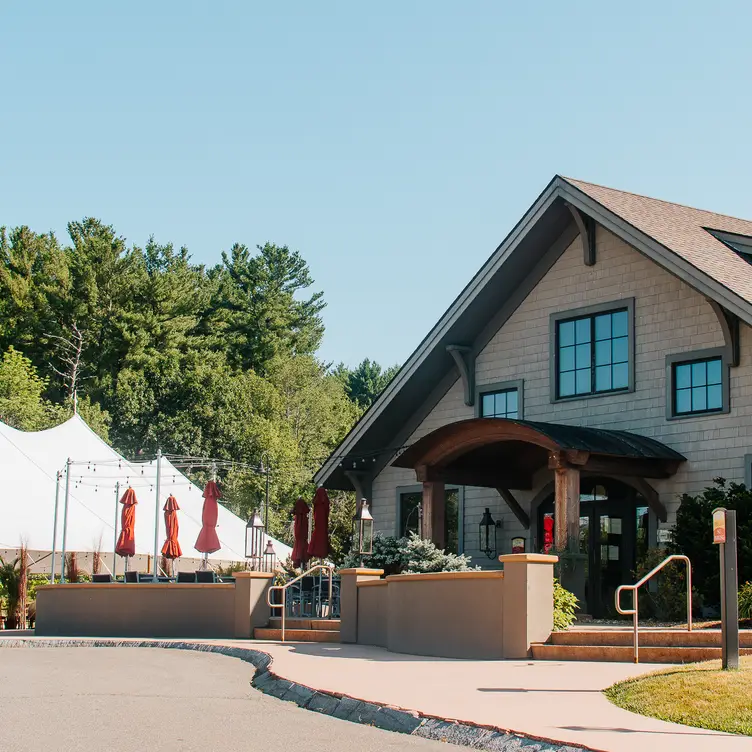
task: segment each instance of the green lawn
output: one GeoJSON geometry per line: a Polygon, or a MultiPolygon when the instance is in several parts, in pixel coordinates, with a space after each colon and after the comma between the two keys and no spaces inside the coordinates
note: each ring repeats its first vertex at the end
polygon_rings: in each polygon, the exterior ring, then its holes
{"type": "Polygon", "coordinates": [[[739,671],[721,671],[719,661],[679,666],[616,684],[605,691],[606,696],[616,705],[627,710],[663,720],[709,729],[752,736],[752,656],[741,657],[741,667],[739,671]]]}

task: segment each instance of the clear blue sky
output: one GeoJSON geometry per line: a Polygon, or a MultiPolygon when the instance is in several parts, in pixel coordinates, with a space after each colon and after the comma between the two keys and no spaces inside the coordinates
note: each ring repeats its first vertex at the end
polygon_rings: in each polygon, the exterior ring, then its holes
{"type": "Polygon", "coordinates": [[[0,7],[0,224],[55,231],[64,239],[66,221],[92,215],[111,223],[130,242],[142,245],[150,235],[188,247],[195,260],[212,265],[235,240],[251,245],[269,240],[301,250],[328,302],[323,358],[354,364],[366,356],[387,364],[403,361],[555,173],[745,217],[752,218],[752,44],[751,2],[645,1],[615,2],[398,1],[377,3],[347,2],[72,2],[3,3],[0,7]]]}

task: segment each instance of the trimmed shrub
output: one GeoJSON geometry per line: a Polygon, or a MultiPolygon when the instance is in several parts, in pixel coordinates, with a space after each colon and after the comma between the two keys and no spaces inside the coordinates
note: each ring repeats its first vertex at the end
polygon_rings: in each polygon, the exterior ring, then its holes
{"type": "Polygon", "coordinates": [[[739,615],[740,619],[752,619],[752,581],[745,582],[739,590],[739,615]]]}

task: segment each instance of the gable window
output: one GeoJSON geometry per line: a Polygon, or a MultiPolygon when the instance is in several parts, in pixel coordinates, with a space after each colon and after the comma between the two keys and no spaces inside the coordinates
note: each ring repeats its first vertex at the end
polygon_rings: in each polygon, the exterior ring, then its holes
{"type": "Polygon", "coordinates": [[[677,418],[724,412],[728,412],[728,368],[724,363],[723,353],[721,349],[695,353],[667,356],[667,376],[670,395],[667,413],[669,418],[677,418]]]}
{"type": "Polygon", "coordinates": [[[482,394],[481,403],[481,417],[508,418],[515,419],[519,417],[519,396],[517,388],[511,388],[482,394]]]}
{"type": "Polygon", "coordinates": [[[554,398],[563,399],[633,390],[633,365],[632,361],[633,341],[633,309],[632,300],[622,303],[585,309],[579,315],[563,314],[552,317],[554,398]]]}
{"type": "Polygon", "coordinates": [[[476,407],[476,417],[519,419],[523,419],[523,380],[510,381],[481,385],[477,387],[475,403],[476,407]]]}

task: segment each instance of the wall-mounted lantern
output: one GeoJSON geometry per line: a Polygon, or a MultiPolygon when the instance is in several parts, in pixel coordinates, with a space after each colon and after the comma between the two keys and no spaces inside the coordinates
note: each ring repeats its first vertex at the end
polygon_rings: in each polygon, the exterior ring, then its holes
{"type": "Polygon", "coordinates": [[[360,505],[353,518],[353,535],[352,550],[358,554],[360,559],[360,565],[363,566],[363,557],[371,554],[373,549],[373,518],[368,508],[367,499],[362,499],[360,505]]]}
{"type": "Polygon", "coordinates": [[[485,508],[485,511],[479,524],[479,550],[485,554],[490,559],[494,559],[497,554],[497,528],[501,527],[501,521],[494,521],[491,515],[489,508],[485,508]]]}
{"type": "Polygon", "coordinates": [[[255,570],[257,566],[260,567],[263,550],[264,524],[258,512],[255,510],[247,522],[245,534],[245,555],[246,559],[251,559],[251,568],[255,570]]]}

